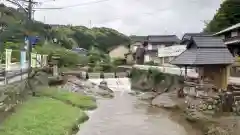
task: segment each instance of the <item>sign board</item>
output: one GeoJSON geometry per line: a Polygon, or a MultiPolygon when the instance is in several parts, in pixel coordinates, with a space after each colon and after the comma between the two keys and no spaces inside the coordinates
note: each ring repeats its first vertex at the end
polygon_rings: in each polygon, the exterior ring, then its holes
{"type": "Polygon", "coordinates": [[[179,55],[186,50],[186,45],[175,45],[171,46],[162,48],[158,48],[158,57],[175,57],[179,55]]]}
{"type": "Polygon", "coordinates": [[[41,54],[37,54],[37,67],[41,67],[42,62],[41,59],[42,59],[41,56],[42,58],[41,54]]]}
{"type": "Polygon", "coordinates": [[[43,55],[42,58],[42,64],[43,68],[45,66],[47,66],[47,59],[48,55],[43,55]]]}
{"type": "Polygon", "coordinates": [[[31,67],[34,68],[36,67],[37,63],[36,64],[37,54],[35,53],[31,53],[31,67]]]}
{"type": "Polygon", "coordinates": [[[22,69],[26,67],[26,51],[21,51],[21,56],[20,61],[21,67],[22,69]]]}
{"type": "Polygon", "coordinates": [[[35,36],[28,36],[30,37],[25,37],[25,47],[23,47],[27,50],[28,49],[29,41],[30,39],[30,44],[33,46],[35,46],[37,43],[39,39],[39,37],[35,36]]]}
{"type": "Polygon", "coordinates": [[[7,71],[10,70],[11,66],[10,67],[11,61],[11,59],[12,49],[6,49],[6,51],[5,56],[6,54],[5,59],[5,68],[7,71]]]}

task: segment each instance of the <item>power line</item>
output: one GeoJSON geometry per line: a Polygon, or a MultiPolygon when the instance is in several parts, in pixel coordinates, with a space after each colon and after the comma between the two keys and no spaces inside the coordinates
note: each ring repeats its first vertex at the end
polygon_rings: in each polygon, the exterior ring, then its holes
{"type": "MultiPolygon", "coordinates": [[[[95,4],[104,2],[109,1],[111,0],[96,0],[98,1],[94,1],[82,3],[71,5],[59,7],[55,7],[45,8],[35,8],[33,9],[38,9],[38,11],[42,9],[44,10],[51,9],[63,9],[75,7],[83,6],[95,4]]],[[[52,1],[54,0],[50,0],[52,1]]]]}
{"type": "MultiPolygon", "coordinates": [[[[140,17],[145,17],[141,15],[149,16],[153,15],[159,12],[160,11],[164,11],[170,8],[161,8],[159,9],[158,9],[152,12],[147,12],[137,13],[137,14],[142,16],[140,17]]],[[[126,18],[124,17],[116,17],[116,18],[105,20],[99,23],[105,23],[110,22],[116,20],[121,20],[126,18]]]]}

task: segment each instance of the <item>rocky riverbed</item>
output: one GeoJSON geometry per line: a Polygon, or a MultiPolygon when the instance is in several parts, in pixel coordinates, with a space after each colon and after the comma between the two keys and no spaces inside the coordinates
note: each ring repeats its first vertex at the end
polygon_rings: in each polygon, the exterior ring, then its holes
{"type": "Polygon", "coordinates": [[[83,94],[90,95],[96,98],[110,98],[114,97],[114,94],[112,90],[107,87],[103,85],[99,85],[94,83],[87,80],[80,79],[74,76],[69,76],[67,77],[67,81],[64,85],[60,86],[60,87],[70,91],[73,92],[77,92],[83,94]]]}
{"type": "Polygon", "coordinates": [[[136,94],[139,100],[140,99],[146,101],[152,105],[157,107],[164,108],[169,110],[173,113],[173,117],[175,115],[180,115],[192,125],[192,127],[201,130],[202,134],[209,135],[239,135],[240,131],[240,117],[232,114],[219,114],[214,112],[214,98],[212,98],[208,99],[206,103],[204,101],[197,98],[192,98],[188,97],[181,99],[177,98],[177,92],[172,91],[170,92],[160,94],[152,92],[147,92],[139,94],[139,92],[136,94]],[[189,106],[189,102],[191,105],[193,106],[189,106]],[[205,104],[209,103],[209,105],[205,104]],[[211,103],[208,102],[212,101],[211,103]],[[205,107],[203,105],[204,103],[205,107]]]}

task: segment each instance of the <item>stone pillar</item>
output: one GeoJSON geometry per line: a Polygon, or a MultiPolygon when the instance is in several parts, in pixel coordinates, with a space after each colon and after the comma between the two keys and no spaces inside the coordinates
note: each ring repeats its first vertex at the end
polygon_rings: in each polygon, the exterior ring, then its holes
{"type": "Polygon", "coordinates": [[[58,68],[57,64],[54,64],[53,67],[53,76],[57,77],[59,73],[58,70],[58,68]]]}
{"type": "Polygon", "coordinates": [[[53,72],[53,76],[57,77],[59,75],[58,66],[58,62],[60,58],[59,56],[55,54],[55,55],[52,56],[53,72]]]}

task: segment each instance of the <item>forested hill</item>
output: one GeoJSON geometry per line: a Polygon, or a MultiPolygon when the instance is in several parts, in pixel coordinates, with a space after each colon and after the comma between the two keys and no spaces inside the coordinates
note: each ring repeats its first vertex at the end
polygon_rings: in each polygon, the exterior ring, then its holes
{"type": "Polygon", "coordinates": [[[206,32],[218,32],[230,26],[235,25],[235,24],[240,23],[240,0],[225,0],[221,5],[214,17],[206,26],[207,27],[203,30],[206,32]]]}
{"type": "MultiPolygon", "coordinates": [[[[70,43],[72,43],[68,45],[72,46],[71,44],[78,44],[79,47],[85,48],[87,49],[92,46],[96,46],[101,49],[105,51],[107,50],[107,49],[120,44],[129,44],[130,40],[130,38],[123,34],[113,29],[103,27],[99,28],[97,28],[95,27],[90,29],[84,26],[61,26],[57,27],[55,24],[52,28],[53,35],[54,35],[59,39],[63,40],[64,41],[70,41],[70,43]]],[[[66,43],[65,43],[66,45],[68,44],[66,43]]]]}
{"type": "MultiPolygon", "coordinates": [[[[40,37],[41,41],[39,44],[43,44],[46,39],[54,39],[54,38],[58,39],[58,43],[62,46],[69,49],[73,47],[80,47],[88,49],[92,46],[96,46],[100,49],[106,51],[107,49],[120,44],[125,44],[127,45],[130,41],[129,37],[113,29],[101,27],[102,28],[94,28],[90,29],[86,27],[82,26],[72,26],[68,25],[64,26],[60,25],[52,25],[44,24],[41,22],[34,21],[31,26],[31,35],[35,35],[40,37]]],[[[23,44],[25,35],[28,32],[26,26],[26,17],[23,12],[21,12],[16,9],[0,4],[0,42],[2,43],[11,42],[19,44],[23,44]]]]}

